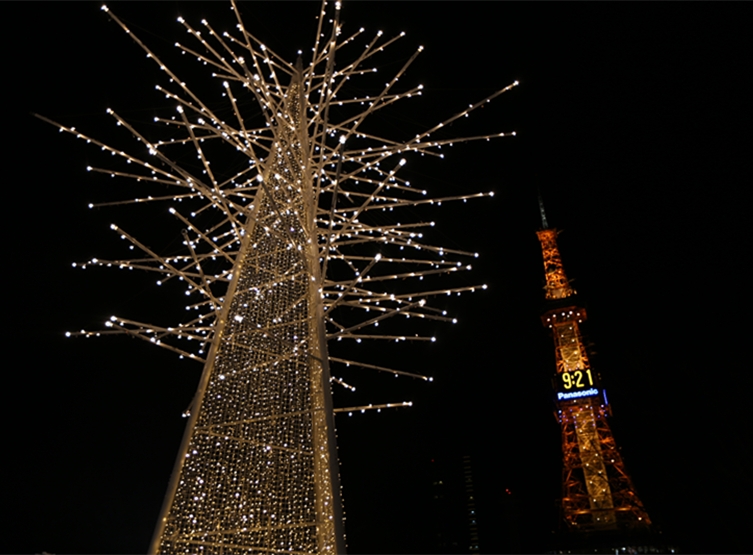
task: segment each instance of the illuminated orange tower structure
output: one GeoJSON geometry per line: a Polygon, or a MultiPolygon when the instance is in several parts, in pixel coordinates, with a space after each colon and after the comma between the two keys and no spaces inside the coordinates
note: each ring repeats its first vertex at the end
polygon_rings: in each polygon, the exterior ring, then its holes
{"type": "Polygon", "coordinates": [[[648,530],[651,524],[648,514],[638,497],[626,471],[607,421],[611,411],[597,373],[591,366],[579,327],[586,318],[586,311],[578,303],[573,290],[566,276],[557,244],[558,231],[548,227],[543,205],[539,196],[542,224],[542,229],[537,233],[542,249],[546,282],[545,286],[547,310],[542,316],[542,323],[551,330],[555,346],[556,370],[554,381],[558,419],[561,425],[563,454],[562,517],[569,531],[589,532],[625,529],[648,530]]]}

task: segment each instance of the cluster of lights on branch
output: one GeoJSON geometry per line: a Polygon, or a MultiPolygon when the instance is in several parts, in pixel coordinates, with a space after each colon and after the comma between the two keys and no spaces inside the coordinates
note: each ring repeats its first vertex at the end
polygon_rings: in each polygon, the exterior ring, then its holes
{"type": "MultiPolygon", "coordinates": [[[[183,137],[151,142],[112,109],[106,109],[119,125],[129,130],[149,156],[145,157],[111,147],[76,130],[53,122],[61,132],[68,132],[141,170],[133,172],[87,166],[89,171],[170,186],[176,193],[113,202],[88,204],[90,208],[132,203],[198,201],[200,205],[184,212],[171,205],[169,212],[185,226],[186,254],[168,257],[158,254],[114,223],[111,227],[131,248],[144,254],[142,258],[110,260],[95,258],[73,267],[101,266],[153,271],[159,274],[158,286],[175,279],[186,283],[186,296],[201,295],[206,302],[187,306],[187,310],[206,310],[194,319],[171,327],[160,327],[116,317],[106,323],[107,330],[70,332],[66,335],[128,334],[172,350],[181,356],[204,362],[222,302],[220,290],[229,284],[247,219],[253,217],[255,193],[266,181],[264,160],[271,154],[272,128],[287,123],[283,113],[286,85],[296,68],[256,39],[239,22],[240,38],[215,31],[205,20],[201,22],[214,45],[182,18],[177,19],[205,50],[205,54],[176,42],[175,47],[213,69],[237,121],[226,122],[192,92],[106,5],[102,7],[142,48],[180,91],[172,93],[158,84],[155,88],[177,103],[175,116],[153,120],[184,133],[183,137]],[[240,172],[222,177],[212,168],[202,143],[212,141],[225,144],[249,161],[240,172]],[[263,109],[266,126],[249,128],[238,104],[238,95],[250,91],[263,109]],[[202,167],[200,176],[188,171],[169,156],[171,146],[192,147],[202,167]],[[219,216],[208,228],[194,222],[199,214],[214,209],[219,216]],[[170,342],[174,340],[196,341],[194,352],[170,342]],[[204,270],[204,265],[218,266],[217,261],[227,263],[221,270],[204,270]],[[233,47],[245,50],[242,56],[233,47]]],[[[323,279],[321,290],[329,340],[385,339],[395,341],[436,341],[435,337],[357,332],[367,327],[378,327],[381,321],[396,316],[457,322],[426,303],[430,297],[486,289],[486,285],[413,291],[397,294],[379,288],[377,284],[414,279],[418,282],[431,275],[471,270],[471,265],[445,256],[475,257],[479,255],[423,243],[420,228],[434,226],[434,222],[379,225],[365,220],[369,212],[494,196],[493,192],[424,199],[428,191],[416,189],[395,174],[407,161],[402,157],[388,170],[383,169],[396,156],[411,152],[442,157],[441,146],[460,142],[515,135],[515,132],[437,140],[431,135],[517,85],[517,81],[406,141],[387,140],[361,130],[368,117],[398,100],[423,94],[422,84],[400,93],[392,90],[424,47],[420,47],[378,94],[343,98],[343,86],[352,78],[377,71],[361,66],[406,33],[380,43],[384,33],[379,30],[358,57],[340,69],[316,70],[366,30],[362,28],[339,43],[316,42],[313,63],[303,71],[311,147],[309,171],[314,180],[318,247],[323,279]],[[345,326],[338,323],[335,308],[361,309],[365,317],[360,324],[345,326]],[[329,107],[359,105],[367,108],[338,122],[332,120],[329,107]],[[410,257],[387,255],[394,246],[399,251],[409,248],[416,253],[410,257]],[[363,256],[370,243],[380,250],[375,256],[363,256]],[[401,265],[411,268],[399,273],[391,269],[401,265]]],[[[303,248],[289,235],[288,248],[303,248]]]]}
{"type": "Polygon", "coordinates": [[[247,30],[234,3],[236,30],[219,33],[203,19],[201,31],[177,18],[196,45],[174,44],[181,54],[193,57],[217,79],[216,95],[224,105],[201,99],[106,6],[101,7],[160,68],[169,83],[154,88],[175,106],[173,113],[153,118],[156,137],[148,137],[111,108],[106,113],[135,139],[136,146],[127,151],[109,145],[76,129],[41,118],[110,155],[119,167],[88,166],[86,170],[115,178],[126,178],[154,188],[154,193],[120,201],[88,204],[92,208],[130,204],[168,203],[167,212],[181,229],[180,254],[161,255],[118,223],[110,227],[134,255],[110,259],[94,258],[73,267],[108,267],[155,272],[157,286],[177,283],[185,294],[187,317],[180,323],[163,327],[113,315],[100,330],[67,333],[87,337],[125,333],[206,365],[197,396],[183,415],[191,419],[153,549],[171,552],[336,552],[337,499],[331,415],[412,406],[410,401],[335,408],[327,404],[330,383],[354,392],[355,387],[329,372],[329,363],[429,381],[430,376],[329,354],[326,342],[381,340],[394,342],[437,341],[434,335],[396,332],[391,320],[457,322],[433,301],[486,288],[486,284],[438,286],[433,279],[468,271],[478,254],[433,245],[426,236],[435,223],[397,220],[407,209],[494,196],[489,192],[433,198],[399,174],[412,154],[444,157],[443,145],[508,136],[515,132],[449,139],[436,137],[447,127],[517,85],[517,81],[412,137],[388,140],[369,128],[380,111],[398,101],[423,96],[422,84],[401,90],[403,76],[424,47],[418,47],[401,69],[374,94],[350,93],[346,85],[374,75],[377,55],[405,35],[386,38],[380,30],[360,48],[355,45],[365,28],[343,37],[339,1],[328,19],[328,3],[323,1],[310,63],[289,63],[247,30]],[[247,114],[251,102],[260,108],[255,120],[247,114]]]}

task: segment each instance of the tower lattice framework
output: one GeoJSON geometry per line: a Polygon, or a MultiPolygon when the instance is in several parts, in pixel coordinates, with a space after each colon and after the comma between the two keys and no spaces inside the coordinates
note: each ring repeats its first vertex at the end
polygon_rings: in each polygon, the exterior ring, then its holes
{"type": "Polygon", "coordinates": [[[549,308],[542,316],[542,323],[550,329],[554,340],[556,367],[555,385],[557,413],[562,435],[563,464],[561,509],[563,519],[570,531],[592,531],[630,528],[649,529],[651,522],[626,470],[607,420],[611,412],[597,375],[590,362],[579,326],[587,317],[585,309],[578,304],[575,294],[565,273],[557,243],[557,230],[549,228],[541,205],[543,228],[537,232],[542,250],[546,282],[545,297],[549,308]]]}

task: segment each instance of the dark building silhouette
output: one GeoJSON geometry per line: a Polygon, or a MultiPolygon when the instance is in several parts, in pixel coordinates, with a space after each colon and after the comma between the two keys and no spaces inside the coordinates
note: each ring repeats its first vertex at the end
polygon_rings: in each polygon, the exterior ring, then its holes
{"type": "Polygon", "coordinates": [[[480,553],[479,532],[479,507],[473,473],[471,455],[436,457],[430,460],[428,477],[431,483],[431,519],[429,546],[429,551],[440,553],[480,553]]]}

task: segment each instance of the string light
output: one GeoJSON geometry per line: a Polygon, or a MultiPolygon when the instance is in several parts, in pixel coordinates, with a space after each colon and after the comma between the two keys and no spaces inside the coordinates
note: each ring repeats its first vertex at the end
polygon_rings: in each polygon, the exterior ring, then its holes
{"type": "Polygon", "coordinates": [[[332,553],[344,549],[333,414],[411,406],[411,401],[338,408],[331,406],[331,382],[353,391],[354,387],[330,373],[329,363],[431,381],[432,377],[328,355],[327,340],[437,341],[434,335],[405,334],[378,325],[388,319],[458,321],[430,304],[434,297],[486,289],[486,285],[437,287],[422,284],[440,276],[472,269],[464,260],[479,254],[431,245],[421,231],[435,223],[387,221],[389,213],[421,205],[492,197],[492,192],[431,198],[398,175],[410,153],[442,157],[442,145],[514,135],[510,133],[437,140],[431,135],[517,85],[513,83],[406,141],[383,140],[362,130],[363,122],[393,102],[423,94],[422,84],[400,93],[397,83],[424,47],[419,47],[381,91],[348,97],[346,82],[377,70],[364,64],[405,34],[386,39],[380,30],[352,61],[341,62],[340,48],[366,32],[362,29],[342,39],[339,2],[329,19],[323,2],[310,66],[291,65],[246,30],[233,3],[238,33],[217,33],[203,20],[204,34],[177,18],[198,46],[174,45],[214,71],[226,109],[215,112],[216,101],[204,102],[104,5],[103,9],[144,51],[168,78],[170,90],[156,86],[176,106],[171,116],[153,118],[174,136],[152,142],[109,107],[107,113],[136,139],[138,155],[115,149],[74,129],[44,119],[128,165],[121,170],[87,166],[88,171],[160,185],[172,193],[98,204],[89,207],[169,201],[169,214],[183,226],[183,253],[161,256],[118,225],[110,226],[140,257],[127,259],[92,259],[73,267],[108,266],[157,272],[157,285],[180,281],[191,317],[167,328],[113,315],[101,331],[70,332],[65,335],[126,334],[170,350],[180,357],[205,363],[198,394],[186,412],[189,430],[184,441],[152,547],[153,553],[246,552],[332,553]],[[250,93],[260,105],[262,121],[251,127],[238,98],[250,93]],[[243,168],[232,173],[212,166],[215,149],[223,148],[243,162],[216,166],[243,168]],[[328,109],[336,103],[339,120],[328,109]],[[177,160],[193,159],[192,166],[177,160]]]}

